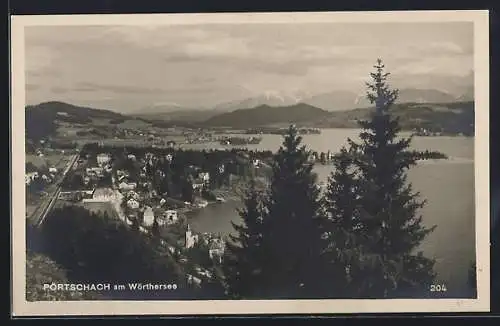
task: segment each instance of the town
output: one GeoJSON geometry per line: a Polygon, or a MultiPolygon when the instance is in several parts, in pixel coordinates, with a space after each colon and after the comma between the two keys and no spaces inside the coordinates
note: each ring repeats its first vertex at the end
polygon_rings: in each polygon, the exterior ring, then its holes
{"type": "MultiPolygon", "coordinates": [[[[165,148],[143,147],[121,147],[105,146],[99,143],[91,143],[83,146],[69,163],[65,172],[50,167],[47,174],[30,171],[26,173],[26,185],[28,194],[42,190],[41,182],[58,183],[60,190],[54,192],[53,204],[45,209],[44,215],[49,215],[50,209],[71,206],[79,206],[93,213],[120,221],[130,228],[135,229],[146,235],[157,234],[161,239],[161,245],[178,258],[179,262],[193,266],[187,276],[187,284],[200,285],[203,280],[211,277],[212,273],[197,262],[188,262],[191,249],[201,246],[207,252],[212,264],[219,267],[222,263],[226,237],[219,234],[203,233],[199,234],[190,228],[187,212],[222,203],[229,199],[239,199],[238,194],[242,194],[249,176],[264,177],[272,156],[272,152],[257,152],[245,150],[208,150],[204,151],[186,150],[170,146],[165,148]]],[[[48,150],[38,149],[36,153],[42,157],[48,150]]],[[[38,223],[42,223],[45,217],[37,219],[38,223]]]]}

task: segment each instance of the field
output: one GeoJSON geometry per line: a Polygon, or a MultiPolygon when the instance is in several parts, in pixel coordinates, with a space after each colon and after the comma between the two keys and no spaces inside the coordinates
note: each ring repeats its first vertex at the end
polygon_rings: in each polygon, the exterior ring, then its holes
{"type": "Polygon", "coordinates": [[[59,151],[55,151],[51,152],[44,153],[44,156],[40,157],[36,155],[32,154],[26,154],[26,164],[30,163],[40,169],[46,168],[55,167],[59,170],[64,168],[69,161],[71,157],[70,153],[63,153],[59,151]]]}

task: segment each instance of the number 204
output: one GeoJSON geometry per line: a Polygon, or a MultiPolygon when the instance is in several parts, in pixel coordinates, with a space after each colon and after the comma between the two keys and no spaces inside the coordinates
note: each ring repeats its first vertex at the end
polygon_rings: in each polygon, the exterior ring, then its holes
{"type": "Polygon", "coordinates": [[[432,284],[430,287],[430,291],[433,292],[446,292],[447,290],[446,286],[443,284],[432,284]]]}

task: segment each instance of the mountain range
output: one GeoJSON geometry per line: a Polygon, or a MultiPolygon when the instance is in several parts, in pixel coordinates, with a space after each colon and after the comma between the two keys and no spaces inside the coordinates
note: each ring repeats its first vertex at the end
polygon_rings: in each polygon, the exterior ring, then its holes
{"type": "MultiPolygon", "coordinates": [[[[355,109],[330,111],[302,102],[286,106],[279,106],[273,107],[265,104],[251,108],[239,109],[228,112],[214,110],[202,111],[179,111],[140,115],[124,115],[112,111],[72,105],[67,103],[54,101],[26,107],[26,132],[29,139],[39,139],[57,132],[63,125],[65,130],[82,128],[87,129],[92,128],[100,130],[118,128],[154,128],[177,127],[199,128],[216,127],[249,128],[269,126],[284,126],[294,123],[305,127],[326,128],[357,128],[357,119],[365,119],[371,111],[366,106],[355,109]]],[[[431,103],[399,103],[394,106],[392,113],[400,117],[403,128],[407,130],[420,127],[437,130],[443,130],[453,133],[473,134],[474,122],[474,101],[460,101],[444,96],[440,93],[433,93],[441,102],[431,103]]]]}
{"type": "MultiPolygon", "coordinates": [[[[158,104],[143,108],[137,114],[142,116],[147,115],[154,115],[165,120],[183,120],[189,117],[190,120],[194,119],[198,121],[209,118],[218,114],[238,110],[258,107],[263,105],[271,107],[275,107],[292,106],[300,103],[309,105],[329,111],[336,111],[349,110],[362,107],[369,107],[370,104],[366,98],[366,94],[342,90],[335,91],[312,95],[302,92],[292,92],[288,93],[275,91],[269,91],[253,97],[221,103],[212,107],[184,107],[176,103],[170,103],[158,104]]],[[[459,88],[454,93],[435,89],[404,88],[399,90],[399,94],[398,103],[451,103],[459,101],[474,101],[474,92],[473,87],[464,86],[459,88]]]]}

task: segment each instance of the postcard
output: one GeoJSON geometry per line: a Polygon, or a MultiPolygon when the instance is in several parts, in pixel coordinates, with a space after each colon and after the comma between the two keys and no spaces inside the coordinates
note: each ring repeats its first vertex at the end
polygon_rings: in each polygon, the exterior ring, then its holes
{"type": "Polygon", "coordinates": [[[489,236],[489,60],[488,11],[409,11],[405,12],[336,12],[11,16],[12,115],[12,307],[14,316],[306,314],[426,312],[489,312],[490,279],[489,236]]]}

